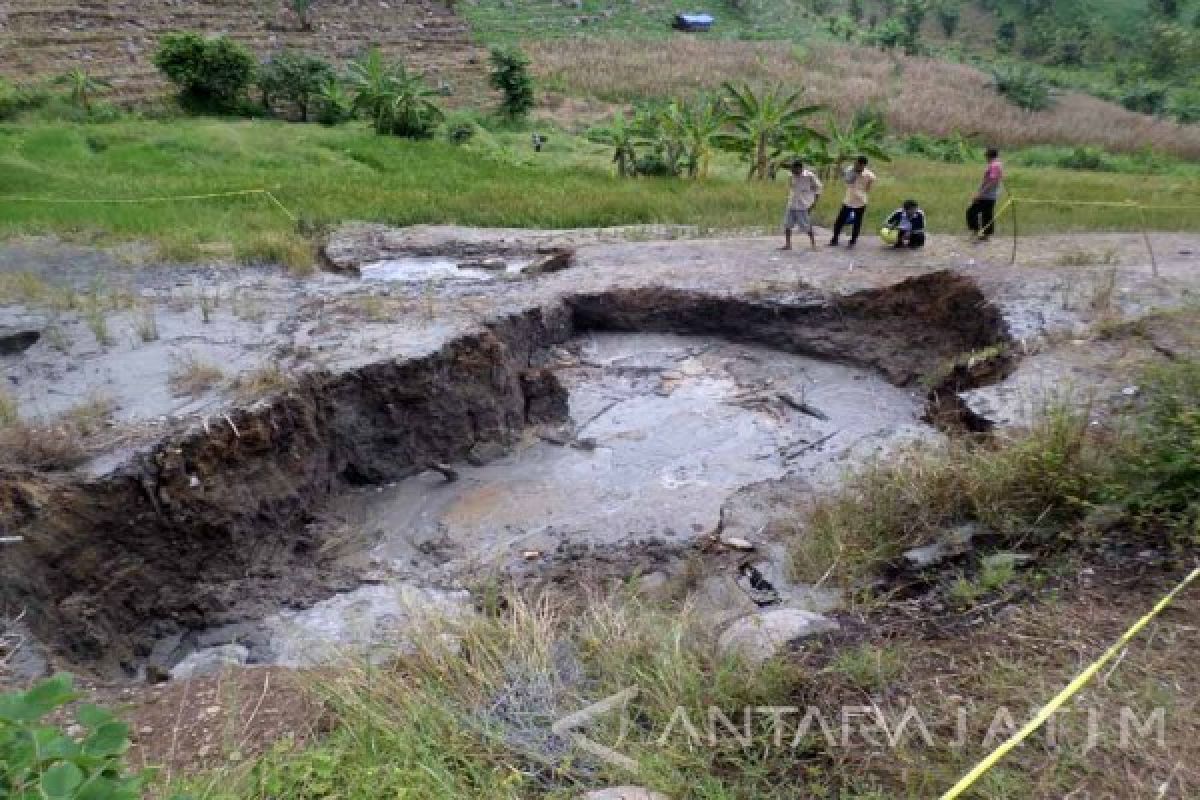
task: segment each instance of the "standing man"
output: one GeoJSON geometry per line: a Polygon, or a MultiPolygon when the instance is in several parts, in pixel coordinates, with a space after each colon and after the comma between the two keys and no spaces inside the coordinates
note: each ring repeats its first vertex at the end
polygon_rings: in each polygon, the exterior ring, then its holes
{"type": "Polygon", "coordinates": [[[993,233],[995,207],[1000,191],[1003,178],[1003,168],[997,148],[989,148],[986,153],[988,163],[980,187],[966,213],[968,228],[982,241],[988,240],[993,233]]]}
{"type": "Polygon", "coordinates": [[[808,234],[812,248],[816,250],[816,242],[810,215],[811,210],[819,198],[823,188],[822,183],[812,171],[804,168],[802,161],[797,158],[790,164],[791,186],[785,217],[784,226],[785,243],[781,250],[792,250],[792,232],[795,227],[808,234]]]}
{"type": "Polygon", "coordinates": [[[851,224],[852,232],[848,247],[854,247],[859,236],[868,205],[868,194],[876,179],[876,175],[867,168],[868,160],[865,156],[858,156],[853,167],[846,169],[842,174],[847,186],[842,206],[837,217],[830,246],[837,246],[841,232],[846,224],[851,224]]]}

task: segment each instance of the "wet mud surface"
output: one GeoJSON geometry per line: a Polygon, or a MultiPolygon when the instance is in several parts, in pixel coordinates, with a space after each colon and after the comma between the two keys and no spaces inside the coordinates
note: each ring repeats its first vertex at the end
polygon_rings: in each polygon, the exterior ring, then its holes
{"type": "MultiPolygon", "coordinates": [[[[3,608],[17,609],[48,660],[118,677],[171,668],[191,654],[233,645],[234,662],[296,664],[316,653],[312,644],[395,643],[421,608],[460,609],[470,604],[461,589],[485,578],[571,582],[593,573],[622,579],[672,568],[716,528],[751,537],[771,553],[771,519],[794,512],[795,495],[835,484],[844,469],[911,436],[938,435],[921,421],[943,367],[960,355],[1080,324],[1086,302],[1047,304],[1061,274],[970,273],[901,262],[849,269],[839,262],[803,266],[764,255],[757,272],[729,267],[743,243],[583,243],[570,270],[537,277],[504,277],[324,275],[302,280],[268,270],[119,269],[56,251],[41,259],[7,249],[7,264],[40,264],[38,278],[86,293],[80,278],[101,272],[134,301],[113,303],[107,319],[112,341],[100,342],[87,311],[28,302],[0,304],[11,320],[41,328],[39,341],[1,360],[24,417],[50,417],[100,390],[116,394],[112,421],[81,467],[58,471],[0,465],[0,534],[19,538],[0,565],[3,608]],[[169,386],[173,365],[193,356],[220,363],[226,378],[192,396],[181,397],[169,386]],[[278,367],[288,380],[249,396],[236,382],[268,365],[278,367]],[[154,311],[159,336],[147,342],[138,332],[148,306],[154,311]]],[[[560,233],[523,243],[485,232],[454,249],[454,236],[423,230],[406,252],[400,235],[361,264],[402,256],[435,260],[497,251],[513,263],[565,245],[560,233]]],[[[1115,302],[1141,308],[1169,306],[1180,292],[1135,270],[1119,278],[1115,302]]],[[[972,376],[952,387],[955,393],[1004,379],[1010,371],[972,376]]]]}

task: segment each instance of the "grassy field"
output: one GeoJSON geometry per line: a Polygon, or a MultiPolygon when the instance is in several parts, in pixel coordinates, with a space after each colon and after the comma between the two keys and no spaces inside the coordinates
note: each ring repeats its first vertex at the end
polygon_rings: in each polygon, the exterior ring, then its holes
{"type": "MultiPolygon", "coordinates": [[[[784,184],[746,183],[741,165],[731,156],[722,156],[713,179],[701,182],[666,179],[617,180],[611,173],[605,148],[564,133],[552,132],[547,152],[534,156],[523,133],[480,134],[474,143],[461,148],[441,141],[415,142],[379,137],[356,125],[332,129],[267,121],[189,119],[166,122],[131,120],[102,125],[39,123],[0,125],[0,181],[10,199],[0,198],[0,234],[56,233],[87,241],[149,240],[158,243],[166,257],[187,260],[227,252],[241,261],[272,260],[301,264],[312,257],[306,235],[318,227],[350,219],[375,220],[399,225],[425,223],[531,227],[583,227],[651,223],[679,223],[711,228],[776,227],[786,192],[784,184]],[[185,195],[268,187],[302,219],[301,230],[261,197],[106,205],[91,200],[185,195]],[[37,198],[87,201],[64,204],[37,202],[37,198]]],[[[1088,200],[1133,200],[1174,205],[1200,204],[1200,187],[1190,174],[1142,176],[1043,169],[1012,169],[1009,188],[1026,196],[1088,200]]],[[[934,232],[959,230],[962,209],[977,180],[980,167],[901,159],[878,167],[880,183],[872,204],[880,214],[911,194],[925,203],[934,232]]],[[[1137,224],[1127,212],[1089,208],[1056,210],[1024,221],[1028,231],[1123,229],[1137,224]]],[[[1200,209],[1151,216],[1151,225],[1172,229],[1200,228],[1200,209]]],[[[831,190],[818,208],[817,219],[829,220],[839,199],[831,190]]]]}

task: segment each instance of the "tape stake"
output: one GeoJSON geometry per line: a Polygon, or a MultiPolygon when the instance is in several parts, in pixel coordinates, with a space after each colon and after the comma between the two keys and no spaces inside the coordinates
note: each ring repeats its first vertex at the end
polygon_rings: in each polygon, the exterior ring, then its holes
{"type": "Polygon", "coordinates": [[[1076,694],[1150,622],[1157,616],[1183,591],[1200,576],[1200,567],[1196,567],[1175,588],[1158,602],[1151,611],[1140,618],[1098,659],[1091,664],[1052,699],[1025,725],[984,759],[941,796],[939,800],[954,800],[959,797],[1010,752],[1041,726],[1070,699],[1076,694]]]}

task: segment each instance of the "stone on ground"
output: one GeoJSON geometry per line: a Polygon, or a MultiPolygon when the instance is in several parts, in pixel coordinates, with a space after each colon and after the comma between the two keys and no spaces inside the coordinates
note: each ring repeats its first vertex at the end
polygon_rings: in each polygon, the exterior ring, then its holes
{"type": "Polygon", "coordinates": [[[795,609],[784,608],[760,612],[737,620],[719,637],[718,648],[725,655],[737,655],[754,664],[760,664],[777,655],[792,642],[840,629],[837,623],[817,613],[795,609]]]}
{"type": "Polygon", "coordinates": [[[582,796],[580,800],[670,800],[666,795],[636,786],[622,786],[590,791],[582,796]]]}

